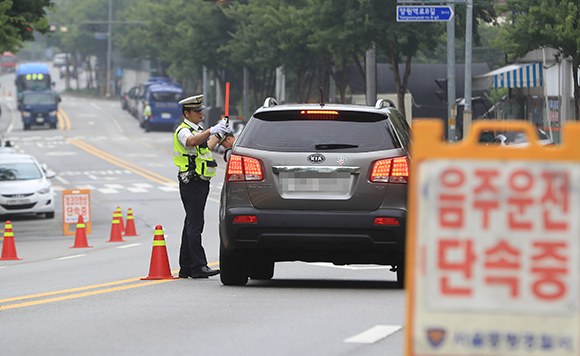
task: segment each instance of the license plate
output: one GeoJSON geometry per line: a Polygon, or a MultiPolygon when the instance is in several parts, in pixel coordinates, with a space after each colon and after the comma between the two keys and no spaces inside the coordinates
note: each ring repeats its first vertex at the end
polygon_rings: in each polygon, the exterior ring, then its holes
{"type": "Polygon", "coordinates": [[[28,199],[14,199],[12,200],[8,200],[6,201],[6,205],[20,205],[29,204],[30,202],[30,200],[28,199]]]}
{"type": "Polygon", "coordinates": [[[40,123],[44,122],[44,118],[42,117],[37,117],[36,120],[36,122],[40,123]]]}
{"type": "Polygon", "coordinates": [[[165,119],[169,119],[171,118],[171,114],[169,113],[162,113],[161,116],[161,118],[165,119]]]}

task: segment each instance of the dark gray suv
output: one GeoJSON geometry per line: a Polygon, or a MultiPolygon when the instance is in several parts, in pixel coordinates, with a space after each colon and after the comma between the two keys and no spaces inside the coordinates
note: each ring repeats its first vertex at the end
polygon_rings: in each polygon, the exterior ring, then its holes
{"type": "Polygon", "coordinates": [[[379,100],[374,107],[353,105],[327,104],[299,104],[277,105],[274,99],[268,98],[248,122],[228,156],[227,172],[221,195],[220,214],[220,278],[224,285],[245,285],[248,279],[272,279],[274,272],[274,263],[281,261],[330,262],[338,265],[353,264],[370,264],[391,265],[397,272],[397,282],[402,288],[404,281],[405,237],[407,209],[407,186],[409,175],[409,162],[410,128],[401,113],[387,100],[379,100]]]}

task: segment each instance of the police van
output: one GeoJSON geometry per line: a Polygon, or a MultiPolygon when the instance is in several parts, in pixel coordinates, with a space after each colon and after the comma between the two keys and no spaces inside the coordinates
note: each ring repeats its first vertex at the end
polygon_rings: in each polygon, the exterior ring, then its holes
{"type": "Polygon", "coordinates": [[[151,116],[147,117],[143,116],[143,111],[139,112],[140,125],[148,132],[155,128],[160,129],[172,129],[180,122],[182,114],[178,101],[182,99],[184,94],[183,90],[178,83],[167,83],[156,84],[148,86],[143,97],[144,105],[147,103],[151,106],[151,116]]]}

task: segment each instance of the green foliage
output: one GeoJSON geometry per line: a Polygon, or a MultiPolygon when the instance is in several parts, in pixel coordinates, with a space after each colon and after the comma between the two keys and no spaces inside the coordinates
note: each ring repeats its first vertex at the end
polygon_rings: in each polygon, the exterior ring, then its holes
{"type": "Polygon", "coordinates": [[[580,88],[578,84],[578,68],[580,64],[580,5],[577,0],[531,0],[524,2],[516,0],[507,0],[505,5],[499,10],[511,13],[499,36],[496,40],[491,41],[494,46],[501,49],[511,60],[524,56],[530,51],[540,48],[549,47],[557,50],[556,59],[571,58],[572,64],[576,113],[576,118],[580,117],[580,88]]]}
{"type": "Polygon", "coordinates": [[[34,41],[34,31],[45,34],[48,30],[48,23],[46,17],[46,11],[51,9],[52,4],[52,0],[2,0],[0,3],[0,51],[7,51],[16,52],[23,46],[23,42],[30,41],[34,41]]]}
{"type": "Polygon", "coordinates": [[[484,93],[485,98],[491,103],[494,104],[501,101],[509,92],[509,88],[498,88],[496,89],[492,89],[484,93]]]}

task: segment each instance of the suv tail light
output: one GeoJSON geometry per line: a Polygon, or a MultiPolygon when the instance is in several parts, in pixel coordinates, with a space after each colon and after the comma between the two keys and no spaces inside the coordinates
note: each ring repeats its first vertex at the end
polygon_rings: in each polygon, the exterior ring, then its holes
{"type": "Polygon", "coordinates": [[[259,181],[263,179],[262,167],[260,161],[254,158],[247,157],[238,155],[231,155],[228,161],[226,176],[226,181],[230,182],[239,181],[259,181]]]}
{"type": "Polygon", "coordinates": [[[407,183],[409,175],[409,165],[406,157],[398,157],[396,158],[392,158],[380,160],[375,163],[372,169],[370,179],[371,182],[380,183],[385,183],[389,182],[394,183],[407,183]]]}

